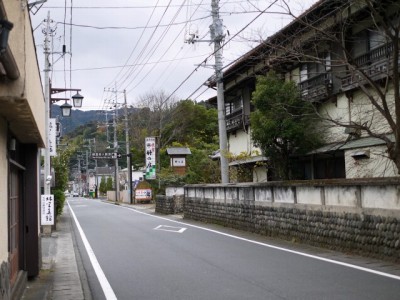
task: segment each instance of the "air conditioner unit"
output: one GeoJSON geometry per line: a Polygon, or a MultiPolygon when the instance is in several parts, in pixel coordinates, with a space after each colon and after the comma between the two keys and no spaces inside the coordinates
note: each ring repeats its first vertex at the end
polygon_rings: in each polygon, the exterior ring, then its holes
{"type": "Polygon", "coordinates": [[[368,150],[359,150],[354,152],[350,155],[356,160],[361,159],[366,159],[370,158],[370,151],[368,150]]]}
{"type": "Polygon", "coordinates": [[[351,127],[346,127],[344,131],[345,134],[347,134],[355,136],[360,136],[361,132],[360,133],[360,129],[351,127]]]}

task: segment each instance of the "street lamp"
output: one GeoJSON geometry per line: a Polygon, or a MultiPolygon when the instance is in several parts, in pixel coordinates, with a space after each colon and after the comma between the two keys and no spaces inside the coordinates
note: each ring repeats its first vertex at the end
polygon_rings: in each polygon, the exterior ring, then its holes
{"type": "Polygon", "coordinates": [[[82,108],[82,101],[84,97],[80,94],[79,93],[78,91],[74,96],[72,96],[74,107],[80,108],[81,106],[82,108]]]}
{"type": "Polygon", "coordinates": [[[64,104],[60,106],[63,118],[64,117],[69,117],[71,114],[72,105],[70,105],[66,100],[64,104]]]}
{"type": "Polygon", "coordinates": [[[71,106],[67,101],[71,100],[68,98],[52,98],[51,95],[58,93],[69,91],[76,91],[76,94],[71,97],[73,101],[74,107],[78,108],[82,107],[82,102],[84,97],[80,94],[79,95],[79,91],[82,89],[64,88],[52,88],[51,85],[51,81],[50,84],[50,103],[52,104],[59,101],[64,100],[65,100],[65,103],[60,107],[62,112],[62,116],[67,117],[71,115],[72,104],[71,106]]]}

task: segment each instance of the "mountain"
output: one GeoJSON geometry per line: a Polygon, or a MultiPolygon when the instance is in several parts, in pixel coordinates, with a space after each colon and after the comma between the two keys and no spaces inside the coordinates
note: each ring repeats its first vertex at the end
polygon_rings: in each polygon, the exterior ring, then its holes
{"type": "MultiPolygon", "coordinates": [[[[62,117],[61,112],[60,106],[53,104],[51,107],[51,118],[57,118],[61,122],[62,128],[62,134],[66,134],[72,131],[78,127],[95,121],[102,122],[106,122],[106,116],[103,110],[95,110],[85,111],[77,109],[73,109],[70,117],[62,117]]],[[[109,114],[109,119],[111,118],[111,114],[109,114]]]]}

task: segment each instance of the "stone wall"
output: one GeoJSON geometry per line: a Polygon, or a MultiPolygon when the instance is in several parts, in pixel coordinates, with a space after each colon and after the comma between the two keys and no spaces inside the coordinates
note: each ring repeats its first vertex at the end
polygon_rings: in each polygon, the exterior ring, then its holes
{"type": "Polygon", "coordinates": [[[400,261],[400,203],[399,182],[395,180],[367,182],[362,180],[343,183],[336,181],[329,181],[316,183],[310,182],[294,183],[290,185],[286,183],[235,185],[190,185],[185,187],[184,217],[190,219],[218,224],[260,234],[308,244],[321,247],[392,260],[400,261]],[[373,196],[377,197],[375,202],[373,196]]]}
{"type": "Polygon", "coordinates": [[[164,195],[157,195],[156,198],[156,204],[155,211],[156,213],[165,214],[178,214],[183,213],[184,197],[183,195],[166,196],[164,195]]]}

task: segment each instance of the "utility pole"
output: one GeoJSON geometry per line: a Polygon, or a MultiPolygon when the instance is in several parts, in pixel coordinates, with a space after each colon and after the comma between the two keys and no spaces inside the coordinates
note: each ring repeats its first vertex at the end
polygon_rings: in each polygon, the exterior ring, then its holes
{"type": "Polygon", "coordinates": [[[83,193],[87,195],[89,194],[88,191],[89,184],[88,180],[89,176],[88,168],[89,170],[88,154],[88,150],[86,150],[86,168],[85,175],[86,173],[85,182],[85,193],[83,193]]]}
{"type": "Polygon", "coordinates": [[[45,35],[44,45],[45,67],[44,71],[45,79],[44,78],[45,84],[45,89],[44,93],[45,99],[45,139],[46,147],[44,150],[44,195],[51,195],[51,167],[50,163],[49,142],[49,127],[50,105],[50,91],[49,80],[50,64],[49,60],[50,54],[50,48],[49,35],[51,34],[50,21],[50,12],[48,11],[46,22],[46,29],[43,31],[45,35]]]}
{"type": "Polygon", "coordinates": [[[78,193],[80,197],[81,194],[81,166],[80,161],[81,157],[80,155],[76,156],[78,157],[78,193]]]}
{"type": "MultiPolygon", "coordinates": [[[[116,156],[115,161],[115,202],[118,203],[119,199],[119,180],[118,163],[118,159],[116,156]]],[[[115,107],[115,112],[113,116],[114,137],[114,152],[118,152],[117,130],[116,117],[117,119],[117,107],[115,107]]]]}
{"type": "Polygon", "coordinates": [[[220,155],[221,181],[224,184],[229,183],[229,169],[227,156],[228,148],[226,127],[225,112],[224,89],[223,81],[222,62],[222,43],[224,38],[222,21],[219,15],[219,0],[212,0],[211,6],[212,10],[212,15],[213,23],[210,27],[211,38],[214,42],[215,64],[215,71],[217,87],[217,98],[218,120],[219,133],[220,155]]]}
{"type": "Polygon", "coordinates": [[[126,90],[123,91],[124,95],[124,102],[125,122],[125,129],[126,147],[127,167],[127,171],[128,179],[127,177],[128,183],[128,195],[130,204],[131,204],[133,203],[132,199],[132,170],[131,157],[130,150],[129,135],[128,116],[127,99],[126,94],[126,90]]]}
{"type": "Polygon", "coordinates": [[[215,71],[215,78],[217,89],[217,100],[218,118],[220,158],[221,180],[223,184],[229,183],[229,168],[227,156],[228,150],[227,133],[226,129],[225,110],[223,76],[222,67],[223,69],[222,56],[222,46],[225,36],[223,32],[223,22],[219,14],[219,0],[212,0],[211,5],[213,22],[210,26],[210,32],[211,40],[197,40],[197,35],[191,34],[189,39],[186,40],[187,43],[204,42],[214,42],[214,47],[215,63],[214,67],[215,71]]]}

